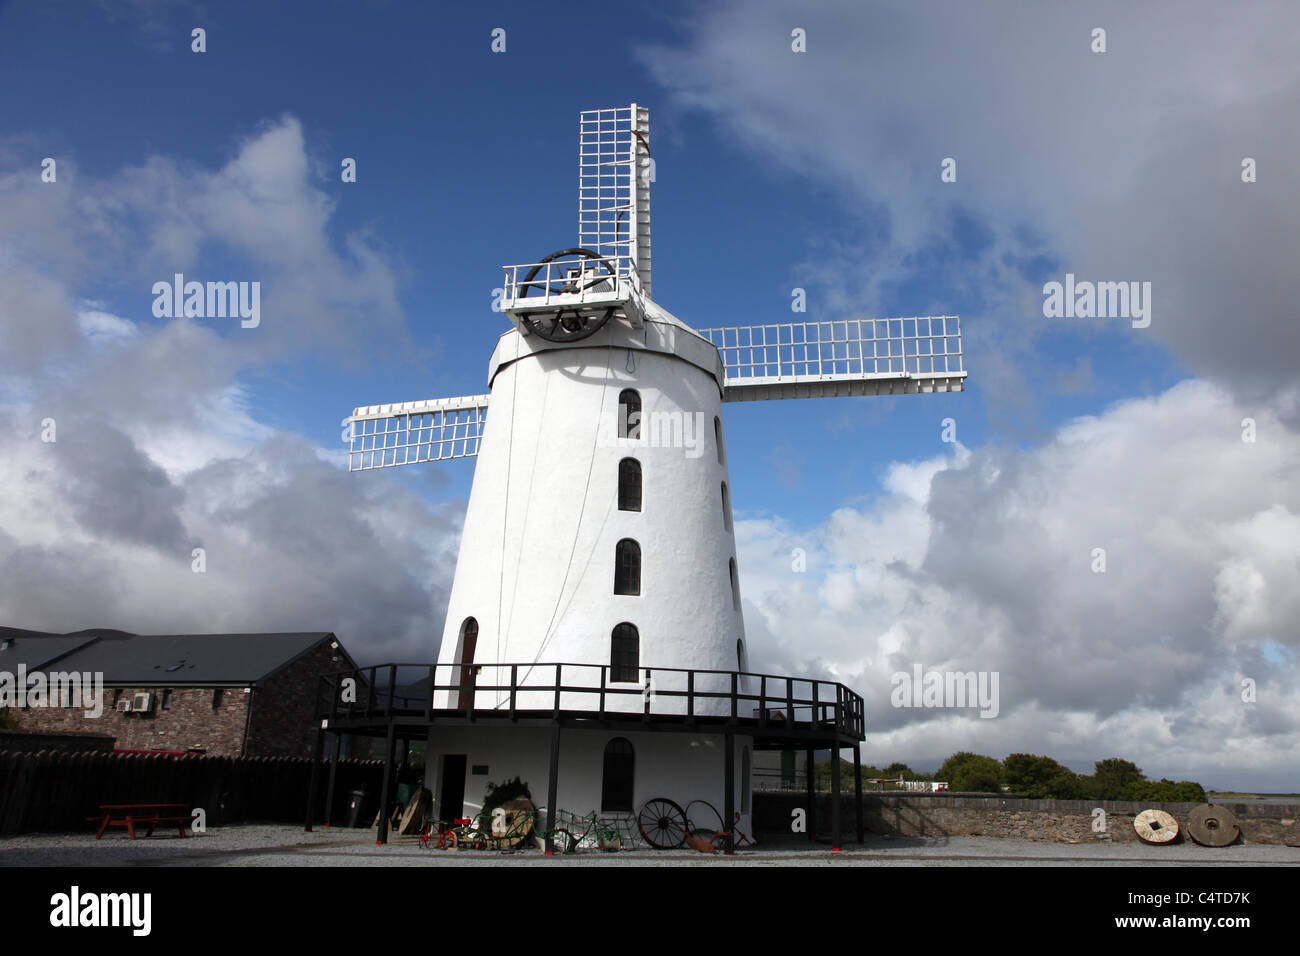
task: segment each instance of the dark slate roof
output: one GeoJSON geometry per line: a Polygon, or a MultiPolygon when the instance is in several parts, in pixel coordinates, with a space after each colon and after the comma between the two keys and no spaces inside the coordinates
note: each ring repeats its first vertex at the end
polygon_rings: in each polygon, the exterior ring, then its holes
{"type": "Polygon", "coordinates": [[[68,636],[95,636],[104,638],[119,639],[128,638],[136,636],[129,632],[113,629],[92,628],[73,632],[69,632],[68,636]]]}
{"type": "MultiPolygon", "coordinates": [[[[64,663],[78,670],[103,672],[105,684],[137,684],[150,683],[215,685],[220,684],[246,684],[264,680],[333,635],[329,632],[301,633],[209,634],[191,635],[139,635],[118,639],[107,638],[95,642],[64,663]]],[[[342,669],[348,659],[340,647],[342,669]]]]}
{"type": "Polygon", "coordinates": [[[29,671],[42,670],[81,648],[94,643],[98,638],[92,634],[55,635],[9,627],[0,627],[0,670],[15,673],[20,663],[29,671]]]}
{"type": "MultiPolygon", "coordinates": [[[[29,671],[49,669],[53,665],[62,670],[102,672],[105,684],[246,685],[263,681],[327,639],[338,639],[330,632],[162,635],[136,635],[112,629],[90,629],[63,635],[0,626],[0,670],[14,672],[21,663],[29,671]]],[[[340,644],[338,670],[356,666],[340,644]]]]}

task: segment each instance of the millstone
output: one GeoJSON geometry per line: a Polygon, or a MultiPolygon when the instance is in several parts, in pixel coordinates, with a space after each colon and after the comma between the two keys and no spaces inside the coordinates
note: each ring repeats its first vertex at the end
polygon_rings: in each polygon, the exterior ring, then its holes
{"type": "Polygon", "coordinates": [[[1174,817],[1165,811],[1156,809],[1148,809],[1139,813],[1134,820],[1134,828],[1139,838],[1144,842],[1152,844],[1164,844],[1172,842],[1177,837],[1179,828],[1177,822],[1174,817]]]}
{"type": "Polygon", "coordinates": [[[1228,846],[1236,841],[1240,835],[1240,827],[1232,813],[1224,807],[1211,804],[1195,807],[1190,813],[1187,823],[1187,832],[1195,842],[1203,846],[1216,847],[1228,846]]]}

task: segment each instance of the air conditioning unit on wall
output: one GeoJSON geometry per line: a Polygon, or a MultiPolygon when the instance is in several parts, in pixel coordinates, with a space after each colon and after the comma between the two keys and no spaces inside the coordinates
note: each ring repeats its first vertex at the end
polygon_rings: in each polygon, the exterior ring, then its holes
{"type": "Polygon", "coordinates": [[[124,698],[117,701],[115,709],[119,712],[128,713],[132,711],[132,700],[128,698],[124,698]]]}
{"type": "Polygon", "coordinates": [[[132,711],[137,712],[147,712],[151,709],[152,703],[152,695],[146,691],[133,695],[131,706],[132,711]]]}

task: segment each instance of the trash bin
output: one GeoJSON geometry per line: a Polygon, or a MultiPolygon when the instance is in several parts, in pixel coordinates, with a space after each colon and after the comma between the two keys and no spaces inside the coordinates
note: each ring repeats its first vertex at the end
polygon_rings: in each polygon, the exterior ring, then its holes
{"type": "Polygon", "coordinates": [[[363,787],[363,789],[351,791],[347,823],[348,828],[357,828],[363,825],[361,823],[363,806],[366,796],[366,791],[363,787]]]}

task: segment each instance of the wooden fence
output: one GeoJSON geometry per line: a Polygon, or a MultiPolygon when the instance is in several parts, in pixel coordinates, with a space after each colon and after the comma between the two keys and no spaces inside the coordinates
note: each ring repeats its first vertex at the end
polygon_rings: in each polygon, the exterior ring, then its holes
{"type": "MultiPolygon", "coordinates": [[[[87,821],[103,804],[178,803],[205,811],[207,826],[244,822],[303,823],[306,815],[312,761],[307,758],[273,757],[238,758],[209,756],[118,755],[90,752],[0,752],[0,834],[89,830],[87,821]]],[[[337,763],[332,823],[346,823],[351,791],[365,789],[368,796],[363,809],[362,825],[369,825],[377,809],[383,774],[383,761],[342,760],[337,763]]],[[[317,820],[323,823],[330,765],[323,760],[319,780],[317,820]]]]}

